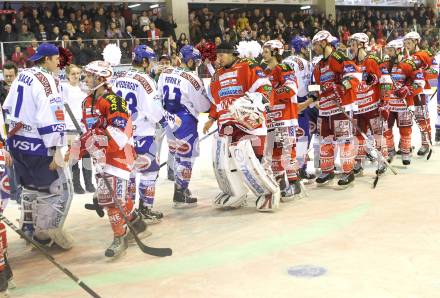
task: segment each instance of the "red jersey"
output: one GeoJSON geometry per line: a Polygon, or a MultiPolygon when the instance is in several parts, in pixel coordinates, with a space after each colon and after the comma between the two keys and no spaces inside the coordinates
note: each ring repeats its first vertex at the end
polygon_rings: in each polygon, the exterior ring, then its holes
{"type": "Polygon", "coordinates": [[[211,95],[214,102],[211,106],[209,114],[211,118],[216,119],[220,133],[225,125],[232,125],[240,129],[249,134],[258,135],[267,135],[267,130],[265,122],[261,127],[251,130],[247,129],[239,124],[232,116],[229,112],[229,106],[237,99],[241,97],[247,92],[257,92],[262,93],[264,98],[272,103],[272,89],[270,81],[265,75],[263,71],[256,61],[252,59],[239,59],[231,66],[227,68],[219,68],[211,79],[210,88],[211,95]]]}
{"type": "Polygon", "coordinates": [[[431,87],[429,83],[429,80],[433,80],[437,79],[438,75],[437,71],[433,66],[434,59],[434,55],[428,50],[419,50],[413,54],[408,57],[407,58],[415,63],[416,67],[422,70],[425,80],[426,84],[424,89],[431,89],[431,87]]]}
{"type": "Polygon", "coordinates": [[[87,130],[94,129],[100,129],[104,130],[107,140],[107,144],[105,150],[105,154],[106,160],[104,168],[104,172],[109,174],[115,176],[128,180],[131,172],[135,156],[132,137],[133,131],[131,120],[126,102],[123,98],[116,95],[112,92],[109,92],[95,100],[90,96],[83,101],[83,117],[82,122],[86,125],[87,130]]]}
{"type": "Polygon", "coordinates": [[[381,62],[380,58],[373,54],[369,54],[358,66],[362,72],[362,80],[359,85],[357,92],[356,102],[357,108],[354,112],[354,114],[361,114],[369,112],[374,110],[378,108],[379,104],[380,96],[380,89],[379,80],[381,76],[381,72],[380,67],[381,62]],[[367,80],[368,76],[375,76],[377,80],[376,84],[370,85],[367,84],[367,80]]]}
{"type": "Polygon", "coordinates": [[[290,127],[298,125],[298,117],[297,92],[298,89],[297,82],[294,72],[287,64],[277,64],[272,70],[267,68],[265,73],[272,84],[273,90],[273,105],[270,106],[270,111],[267,117],[267,125],[268,129],[279,127],[290,127]]]}
{"type": "Polygon", "coordinates": [[[425,84],[425,82],[422,70],[417,68],[415,64],[412,60],[405,59],[398,63],[394,63],[387,58],[380,66],[382,74],[380,81],[382,92],[381,94],[382,100],[386,101],[389,106],[391,111],[398,112],[406,111],[406,105],[410,106],[414,105],[414,96],[421,93],[425,84]],[[405,100],[401,98],[399,98],[395,95],[395,91],[406,85],[410,89],[410,93],[405,100]]]}
{"type": "Polygon", "coordinates": [[[340,109],[338,106],[337,102],[347,110],[354,110],[355,108],[356,95],[359,83],[362,79],[362,75],[360,69],[342,53],[339,51],[333,51],[328,58],[322,59],[316,64],[313,73],[315,83],[321,86],[321,90],[324,90],[320,93],[319,102],[319,116],[328,116],[341,113],[340,109]],[[346,91],[342,84],[345,79],[351,84],[351,88],[346,91]]]}

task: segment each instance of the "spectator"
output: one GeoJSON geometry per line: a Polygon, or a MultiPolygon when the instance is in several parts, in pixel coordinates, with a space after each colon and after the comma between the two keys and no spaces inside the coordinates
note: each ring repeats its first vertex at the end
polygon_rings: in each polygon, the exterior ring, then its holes
{"type": "Polygon", "coordinates": [[[161,34],[160,30],[156,28],[155,24],[152,22],[151,24],[150,22],[150,27],[148,31],[147,32],[147,38],[154,40],[160,38],[161,34]]]}
{"type": "Polygon", "coordinates": [[[66,28],[64,32],[64,34],[68,35],[69,37],[69,39],[73,39],[76,35],[76,31],[72,23],[73,22],[67,22],[66,24],[66,28]]]}
{"type": "Polygon", "coordinates": [[[86,30],[85,28],[85,24],[83,23],[79,25],[79,29],[80,30],[76,31],[76,35],[74,35],[78,38],[79,36],[82,40],[86,39],[89,39],[90,38],[89,34],[86,30]]]}
{"type": "Polygon", "coordinates": [[[122,38],[122,34],[120,30],[115,22],[111,22],[110,24],[110,28],[107,31],[106,36],[111,39],[115,39],[122,38]]]}
{"type": "Polygon", "coordinates": [[[11,59],[19,68],[23,68],[26,67],[26,58],[24,54],[21,50],[21,48],[18,44],[17,46],[16,44],[14,53],[12,55],[11,59]]]}
{"type": "MultiPolygon", "coordinates": [[[[22,24],[20,33],[18,35],[18,41],[26,42],[30,42],[33,39],[35,39],[35,34],[29,31],[28,30],[28,25],[26,24],[22,24]]],[[[22,46],[28,46],[29,43],[22,43],[22,46]]]]}
{"type": "Polygon", "coordinates": [[[64,31],[66,28],[68,21],[68,20],[64,14],[64,9],[62,8],[58,8],[58,13],[56,19],[57,26],[59,27],[61,31],[64,31]]]}
{"type": "Polygon", "coordinates": [[[50,40],[55,41],[60,41],[62,40],[62,36],[58,26],[54,26],[51,33],[50,40]]]}
{"type": "Polygon", "coordinates": [[[177,41],[177,49],[179,52],[181,48],[186,45],[189,44],[189,40],[188,40],[186,35],[185,33],[181,33],[178,40],[177,41]]]}
{"type": "Polygon", "coordinates": [[[151,25],[150,24],[150,20],[148,16],[147,11],[143,11],[141,16],[138,19],[138,23],[140,27],[147,26],[151,25]]]}
{"type": "Polygon", "coordinates": [[[129,41],[124,40],[121,44],[121,63],[123,64],[127,64],[131,63],[132,54],[131,47],[128,42],[129,41]]]}
{"type": "Polygon", "coordinates": [[[241,15],[241,16],[237,21],[237,27],[239,31],[241,31],[245,29],[249,24],[249,21],[247,17],[246,16],[246,12],[242,12],[241,15]]]}
{"type": "Polygon", "coordinates": [[[49,37],[49,35],[46,30],[44,24],[43,25],[42,23],[38,25],[38,31],[36,35],[36,39],[40,41],[47,41],[49,37]]]}
{"type": "Polygon", "coordinates": [[[26,57],[31,57],[35,52],[38,46],[38,43],[36,39],[32,39],[30,44],[26,49],[26,57]]]}
{"type": "Polygon", "coordinates": [[[108,16],[105,15],[105,12],[103,7],[99,7],[101,8],[98,8],[97,15],[94,16],[95,26],[95,31],[96,29],[96,22],[99,22],[100,26],[99,24],[100,29],[103,28],[107,28],[108,22],[108,16]]]}
{"type": "Polygon", "coordinates": [[[18,35],[13,32],[12,31],[12,25],[10,24],[6,24],[4,30],[1,35],[1,39],[4,43],[5,41],[4,48],[4,52],[7,58],[10,58],[14,51],[14,45],[11,43],[9,42],[17,41],[18,39],[18,35]]]}
{"type": "Polygon", "coordinates": [[[121,11],[121,16],[124,18],[127,25],[132,25],[132,10],[128,7],[128,3],[124,3],[122,8],[121,11]]]}
{"type": "Polygon", "coordinates": [[[54,27],[56,22],[53,17],[52,15],[52,11],[48,9],[48,10],[45,11],[45,15],[43,19],[42,20],[43,23],[45,28],[51,30],[49,29],[54,27]]]}
{"type": "Polygon", "coordinates": [[[166,21],[163,21],[163,37],[172,37],[173,40],[176,40],[176,37],[175,28],[177,28],[177,25],[174,20],[172,15],[169,15],[166,21]]]}
{"type": "Polygon", "coordinates": [[[93,39],[91,44],[89,47],[89,61],[100,60],[102,60],[102,56],[101,51],[102,51],[100,47],[97,39],[93,39]]]}

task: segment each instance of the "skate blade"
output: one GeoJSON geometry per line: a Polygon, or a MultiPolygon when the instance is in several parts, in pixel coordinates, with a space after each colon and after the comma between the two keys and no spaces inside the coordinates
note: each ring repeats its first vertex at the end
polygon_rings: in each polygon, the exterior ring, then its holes
{"type": "Polygon", "coordinates": [[[143,218],[144,222],[148,225],[154,225],[162,222],[162,219],[155,218],[153,219],[147,219],[143,218]]]}
{"type": "Polygon", "coordinates": [[[119,259],[127,254],[127,250],[128,248],[126,249],[120,253],[114,256],[107,256],[103,255],[107,258],[107,262],[111,262],[115,261],[119,259]]]}
{"type": "Polygon", "coordinates": [[[330,182],[334,179],[330,180],[329,180],[325,182],[321,183],[316,183],[317,187],[322,187],[327,185],[331,183],[330,182]]]}
{"type": "Polygon", "coordinates": [[[339,185],[338,183],[337,188],[337,189],[342,190],[349,189],[347,188],[353,187],[354,183],[354,181],[350,183],[345,185],[339,185]]]}
{"type": "Polygon", "coordinates": [[[197,203],[182,203],[178,202],[180,203],[174,203],[173,208],[178,209],[188,209],[197,207],[197,203]]]}

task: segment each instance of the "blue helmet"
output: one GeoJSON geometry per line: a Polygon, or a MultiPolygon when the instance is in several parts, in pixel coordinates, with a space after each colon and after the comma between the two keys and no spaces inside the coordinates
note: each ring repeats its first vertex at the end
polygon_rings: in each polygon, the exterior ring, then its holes
{"type": "Polygon", "coordinates": [[[291,41],[291,48],[293,48],[295,53],[300,53],[302,48],[306,48],[310,45],[310,41],[308,38],[301,36],[295,36],[291,41]]]}
{"type": "Polygon", "coordinates": [[[184,63],[187,64],[190,59],[191,61],[191,59],[197,64],[201,61],[202,57],[200,51],[194,47],[190,45],[184,45],[180,50],[180,55],[184,63]]]}
{"type": "Polygon", "coordinates": [[[133,61],[138,62],[138,63],[143,61],[141,60],[144,58],[148,59],[148,61],[154,60],[156,59],[156,55],[153,50],[149,47],[145,45],[138,45],[134,50],[134,54],[133,61]]]}

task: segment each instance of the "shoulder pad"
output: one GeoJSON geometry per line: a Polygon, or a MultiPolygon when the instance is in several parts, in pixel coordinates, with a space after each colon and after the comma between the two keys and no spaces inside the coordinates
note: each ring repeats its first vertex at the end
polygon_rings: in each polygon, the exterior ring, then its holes
{"type": "Polygon", "coordinates": [[[433,57],[435,55],[429,50],[422,50],[419,52],[423,52],[427,54],[428,54],[429,57],[433,57]]]}
{"type": "Polygon", "coordinates": [[[292,71],[292,69],[288,64],[284,63],[281,63],[277,65],[284,71],[292,71]]]}
{"type": "Polygon", "coordinates": [[[348,57],[343,52],[339,50],[336,50],[332,52],[331,57],[332,57],[338,61],[339,62],[343,62],[348,60],[348,57]]]}
{"type": "Polygon", "coordinates": [[[408,59],[403,59],[401,63],[405,63],[411,66],[412,68],[412,70],[417,70],[417,67],[414,61],[410,59],[406,58],[408,59]]]}
{"type": "Polygon", "coordinates": [[[377,55],[373,54],[369,54],[367,57],[368,59],[372,59],[373,60],[378,64],[382,63],[383,59],[382,61],[377,55]]]}
{"type": "Polygon", "coordinates": [[[245,63],[247,64],[252,68],[259,66],[258,62],[254,59],[248,58],[244,58],[240,60],[240,63],[245,63]]]}

